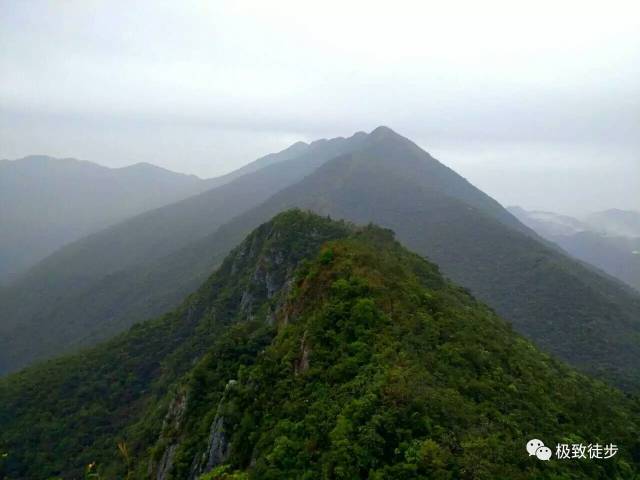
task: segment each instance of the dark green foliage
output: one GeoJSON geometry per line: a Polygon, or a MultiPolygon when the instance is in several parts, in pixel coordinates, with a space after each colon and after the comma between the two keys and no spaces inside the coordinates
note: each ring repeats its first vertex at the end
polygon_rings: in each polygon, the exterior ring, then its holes
{"type": "MultiPolygon", "coordinates": [[[[380,246],[380,231],[370,228],[351,238],[329,243],[312,264],[304,266],[284,310],[290,322],[281,323],[276,337],[252,366],[245,361],[230,378],[238,381],[227,388],[218,362],[204,361],[193,372],[199,378],[208,378],[206,383],[190,384],[192,398],[208,398],[210,410],[196,409],[187,412],[201,428],[199,446],[185,441],[180,447],[180,457],[192,461],[205,448],[206,432],[215,414],[223,414],[232,452],[219,478],[232,478],[230,471],[256,479],[307,478],[437,479],[630,478],[639,472],[638,405],[612,389],[579,374],[536,350],[490,311],[461,290],[444,282],[435,268],[387,239],[380,246]],[[532,437],[544,438],[549,443],[567,440],[605,443],[614,437],[625,448],[618,458],[611,461],[583,460],[542,462],[528,457],[523,446],[532,437]],[[308,355],[308,367],[301,368],[303,356],[308,355]]],[[[245,329],[247,347],[253,345],[261,335],[245,329]]],[[[182,437],[193,439],[188,420],[182,437]]],[[[237,331],[233,332],[234,350],[239,351],[237,331]]],[[[176,469],[174,478],[184,478],[185,470],[176,469]]]]}
{"type": "Polygon", "coordinates": [[[226,258],[220,269],[174,313],[139,325],[114,340],[77,355],[36,366],[0,381],[0,451],[8,454],[0,462],[0,474],[12,478],[80,478],[92,461],[102,478],[152,478],[162,468],[169,478],[187,479],[191,472],[204,472],[212,427],[220,419],[229,449],[227,458],[206,479],[359,478],[384,479],[526,479],[631,478],[639,473],[638,401],[580,374],[540,352],[465,291],[443,279],[436,266],[399,246],[390,231],[371,226],[359,229],[298,211],[289,211],[258,228],[226,258]],[[523,446],[532,436],[548,441],[616,442],[621,452],[612,460],[539,461],[528,457],[523,446]],[[122,451],[131,458],[128,469],[122,451]]]}
{"type": "Polygon", "coordinates": [[[298,207],[361,224],[372,222],[393,229],[405,246],[437,263],[445,275],[471,291],[538,346],[583,371],[633,392],[640,387],[640,296],[551,248],[517,221],[496,202],[408,140],[384,127],[346,139],[320,142],[306,155],[259,171],[186,203],[176,204],[74,246],[49,259],[23,287],[0,294],[0,323],[14,321],[20,325],[0,338],[0,365],[20,365],[22,361],[80,344],[92,344],[148,317],[174,308],[188,294],[196,289],[228,252],[254,228],[286,208],[298,207]],[[144,260],[143,264],[131,264],[131,258],[144,260]],[[254,208],[248,209],[271,195],[267,201],[254,208]],[[246,213],[228,220],[244,209],[246,213]]]}
{"type": "Polygon", "coordinates": [[[324,241],[348,233],[347,226],[307,214],[288,212],[261,226],[233,251],[215,274],[177,310],[158,319],[136,325],[128,332],[102,345],[75,355],[37,365],[0,381],[0,450],[9,454],[2,461],[0,470],[12,478],[44,478],[58,474],[66,478],[74,478],[80,475],[86,465],[95,461],[107,476],[122,470],[123,465],[117,453],[116,442],[126,440],[133,455],[139,455],[158,438],[162,421],[168,407],[173,385],[211,345],[223,327],[256,316],[263,321],[269,312],[269,299],[278,293],[268,291],[268,287],[281,288],[300,260],[314,253],[324,241]],[[263,277],[268,271],[269,281],[263,277]]]}
{"type": "Polygon", "coordinates": [[[483,197],[481,192],[462,194],[464,180],[455,175],[405,138],[391,135],[368,144],[362,150],[328,162],[303,181],[280,192],[263,205],[230,223],[228,229],[271,216],[282,209],[295,206],[361,224],[371,222],[393,229],[404,246],[436,262],[447,277],[467,288],[539,347],[585,372],[630,391],[640,389],[640,295],[609,278],[562,254],[559,250],[548,245],[522,226],[515,226],[499,212],[494,201],[483,197]]]}

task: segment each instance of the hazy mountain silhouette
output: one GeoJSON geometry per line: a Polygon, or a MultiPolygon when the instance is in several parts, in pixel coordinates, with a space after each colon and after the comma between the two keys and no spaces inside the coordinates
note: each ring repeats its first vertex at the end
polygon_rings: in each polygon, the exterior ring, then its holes
{"type": "Polygon", "coordinates": [[[121,168],[107,168],[91,162],[67,158],[62,159],[45,156],[29,156],[14,161],[0,160],[0,224],[4,226],[0,234],[0,282],[8,283],[40,260],[67,244],[138,214],[161,207],[225,184],[244,175],[298,156],[319,146],[299,142],[280,152],[267,155],[227,174],[209,179],[201,179],[193,175],[180,174],[146,163],[141,163],[121,168]]]}
{"type": "Polygon", "coordinates": [[[613,236],[640,237],[640,212],[634,211],[615,209],[608,210],[591,214],[585,218],[585,222],[590,225],[593,229],[607,234],[613,236]]]}
{"type": "Polygon", "coordinates": [[[312,146],[304,142],[298,142],[279,152],[266,155],[227,174],[206,180],[208,187],[211,188],[222,185],[242,176],[259,170],[271,165],[300,156],[318,145],[312,146]]]}
{"type": "MultiPolygon", "coordinates": [[[[367,135],[359,132],[351,137],[317,141],[310,144],[297,144],[279,153],[263,157],[246,168],[247,173],[233,180],[228,175],[222,185],[164,207],[149,211],[65,246],[36,265],[0,293],[0,372],[23,365],[26,361],[61,351],[80,341],[94,341],[94,329],[103,332],[97,336],[103,338],[129,325],[119,320],[121,314],[128,316],[128,306],[130,302],[144,303],[142,318],[162,312],[166,305],[154,306],[157,286],[145,273],[146,265],[189,245],[213,232],[235,216],[257,205],[279,190],[301,179],[329,159],[358,147],[367,135]],[[130,282],[120,281],[120,273],[130,268],[137,288],[146,284],[150,289],[144,293],[134,288],[122,291],[130,282]],[[86,301],[78,301],[80,295],[86,301]],[[114,298],[115,289],[119,294],[114,298]]],[[[176,285],[177,302],[184,292],[176,285]]]]}
{"type": "MultiPolygon", "coordinates": [[[[639,381],[640,344],[636,340],[640,331],[640,297],[609,278],[598,274],[544,243],[499,204],[405,138],[382,126],[368,135],[359,135],[359,146],[328,161],[319,159],[313,173],[273,194],[267,201],[192,242],[183,242],[174,251],[150,260],[145,266],[131,265],[102,277],[92,270],[93,281],[43,302],[51,293],[45,279],[65,278],[54,262],[41,264],[41,271],[13,292],[12,317],[22,319],[7,336],[3,365],[10,369],[42,356],[50,355],[72,345],[92,343],[146,317],[158,314],[180,303],[248,232],[283,209],[294,207],[308,208],[322,214],[362,223],[373,222],[394,229],[401,243],[438,263],[445,274],[471,290],[538,345],[583,370],[629,388],[637,388],[639,381]]],[[[218,215],[199,216],[193,211],[193,220],[201,233],[207,231],[199,224],[217,224],[218,215]]],[[[222,188],[232,188],[233,183],[279,166],[275,165],[233,181],[222,188]]],[[[94,241],[85,244],[87,258],[95,258],[94,241]]],[[[74,259],[73,251],[67,248],[69,263],[74,259]]],[[[78,278],[86,268],[79,262],[78,278]]],[[[219,188],[205,194],[214,196],[219,188]]]]}
{"type": "Polygon", "coordinates": [[[634,212],[622,212],[617,209],[590,215],[582,220],[549,212],[527,211],[519,207],[509,207],[509,210],[525,224],[547,239],[562,247],[570,255],[594,266],[640,291],[640,236],[628,236],[636,232],[634,212]]]}
{"type": "Polygon", "coordinates": [[[589,225],[579,219],[569,216],[546,211],[530,211],[517,206],[510,206],[506,209],[519,219],[523,223],[545,238],[563,235],[570,235],[585,231],[590,230],[589,225]]]}
{"type": "Polygon", "coordinates": [[[171,203],[199,192],[207,186],[198,177],[176,173],[148,164],[142,163],[123,168],[107,168],[90,162],[71,159],[60,159],[44,156],[30,156],[18,160],[0,162],[0,269],[0,282],[8,280],[67,243],[147,210],[171,203]]]}

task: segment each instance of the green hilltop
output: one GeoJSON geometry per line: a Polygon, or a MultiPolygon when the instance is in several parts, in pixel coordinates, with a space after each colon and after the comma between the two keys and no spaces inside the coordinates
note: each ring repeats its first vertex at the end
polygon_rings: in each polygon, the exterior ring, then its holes
{"type": "Polygon", "coordinates": [[[640,293],[564,254],[559,248],[541,239],[494,200],[410,141],[384,126],[367,133],[317,142],[278,154],[265,166],[197,196],[138,216],[66,247],[39,264],[19,282],[0,292],[0,376],[32,363],[110,339],[136,323],[172,310],[201,285],[234,247],[255,228],[286,209],[298,208],[363,225],[371,223],[392,229],[404,246],[436,263],[447,278],[468,289],[537,346],[582,371],[633,393],[640,389],[640,293]]]}
{"type": "Polygon", "coordinates": [[[42,363],[0,380],[0,476],[8,478],[80,478],[88,472],[104,478],[210,479],[355,478],[388,479],[559,479],[636,478],[640,473],[640,406],[637,399],[581,374],[539,350],[465,290],[442,277],[437,266],[399,245],[391,231],[374,226],[360,227],[292,209],[256,228],[225,260],[215,273],[174,312],[137,325],[113,340],[72,356],[42,363]],[[539,460],[526,454],[525,443],[535,437],[548,443],[616,443],[621,451],[609,460],[539,460]]]}

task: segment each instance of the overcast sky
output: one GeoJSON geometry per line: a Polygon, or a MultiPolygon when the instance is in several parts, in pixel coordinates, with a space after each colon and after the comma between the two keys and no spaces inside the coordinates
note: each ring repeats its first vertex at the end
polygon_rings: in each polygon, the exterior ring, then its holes
{"type": "Polygon", "coordinates": [[[534,1],[340,2],[140,1],[0,1],[0,158],[12,159],[36,153],[90,160],[112,167],[144,161],[205,177],[218,175],[299,140],[348,135],[384,124],[413,140],[502,203],[574,214],[611,207],[640,209],[640,1],[534,1]]]}

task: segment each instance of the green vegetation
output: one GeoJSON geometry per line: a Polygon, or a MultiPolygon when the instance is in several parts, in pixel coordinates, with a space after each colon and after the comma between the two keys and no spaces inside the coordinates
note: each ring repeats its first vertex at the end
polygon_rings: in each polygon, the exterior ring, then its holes
{"type": "Polygon", "coordinates": [[[379,479],[562,479],[633,478],[640,474],[640,407],[638,400],[580,374],[536,349],[489,309],[441,276],[436,266],[398,245],[390,231],[371,226],[360,229],[292,210],[261,226],[230,254],[221,267],[179,310],[159,319],[143,323],[117,339],[81,354],[34,367],[0,382],[0,449],[9,454],[1,462],[0,473],[10,478],[79,478],[93,461],[101,478],[148,478],[185,479],[201,473],[204,479],[364,478],[379,479]],[[531,437],[548,442],[617,443],[621,452],[611,460],[538,460],[527,455],[524,446],[531,437]]]}
{"type": "Polygon", "coordinates": [[[47,260],[17,287],[0,291],[0,323],[7,329],[0,336],[0,372],[18,367],[25,362],[109,338],[137,322],[173,309],[202,283],[233,247],[255,228],[286,208],[301,208],[360,224],[374,223],[394,230],[402,244],[437,263],[448,278],[467,288],[538,346],[582,371],[634,393],[640,390],[640,296],[617,282],[569,258],[517,222],[499,204],[406,139],[383,127],[369,134],[314,143],[306,154],[262,169],[191,200],[160,209],[70,246],[47,260]]]}
{"type": "Polygon", "coordinates": [[[123,473],[125,467],[117,447],[118,442],[126,441],[131,458],[139,459],[145,448],[156,440],[176,382],[211,345],[224,326],[267,312],[269,296],[274,296],[300,260],[314,254],[325,240],[345,235],[349,231],[346,225],[308,215],[293,212],[280,216],[257,229],[233,251],[214,275],[176,310],[162,317],[136,325],[129,331],[108,342],[75,355],[46,362],[0,380],[0,451],[8,454],[0,460],[0,472],[12,478],[42,479],[57,475],[67,478],[79,478],[88,464],[95,462],[102,469],[101,474],[107,478],[123,473]]]}
{"type": "Polygon", "coordinates": [[[9,288],[0,291],[0,375],[17,370],[40,359],[48,358],[108,339],[126,330],[135,323],[160,315],[179,306],[183,299],[198,288],[231,250],[253,229],[271,217],[264,217],[233,239],[216,236],[203,244],[204,240],[236,216],[258,205],[283,188],[302,179],[325,161],[357,147],[363,141],[362,134],[347,138],[338,138],[313,143],[305,148],[295,147],[263,158],[237,172],[205,183],[216,187],[203,193],[164,207],[149,211],[68,245],[46,258],[9,288]]]}

